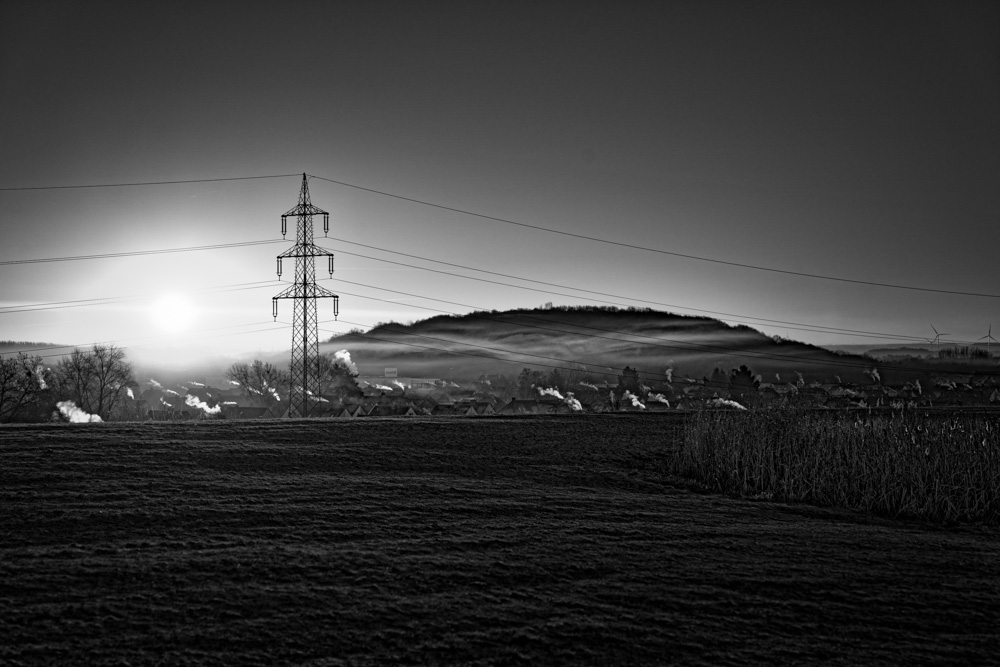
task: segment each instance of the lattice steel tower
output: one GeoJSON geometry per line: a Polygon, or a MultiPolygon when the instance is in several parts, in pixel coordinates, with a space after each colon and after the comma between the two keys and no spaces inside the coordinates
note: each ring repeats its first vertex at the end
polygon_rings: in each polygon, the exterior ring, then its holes
{"type": "Polygon", "coordinates": [[[292,299],[294,304],[293,329],[291,352],[291,382],[289,412],[290,417],[308,416],[311,402],[315,403],[320,394],[318,361],[319,353],[317,298],[332,298],[334,317],[339,315],[339,296],[317,285],[315,261],[317,257],[327,257],[329,273],[333,275],[333,254],[313,244],[313,216],[322,214],[324,221],[324,233],[329,234],[329,213],[311,205],[306,174],[304,173],[297,206],[281,216],[282,236],[287,234],[287,217],[297,216],[296,243],[292,248],[277,256],[277,274],[280,279],[282,272],[282,259],[295,258],[294,284],[272,299],[274,319],[278,318],[278,299],[292,299]]]}

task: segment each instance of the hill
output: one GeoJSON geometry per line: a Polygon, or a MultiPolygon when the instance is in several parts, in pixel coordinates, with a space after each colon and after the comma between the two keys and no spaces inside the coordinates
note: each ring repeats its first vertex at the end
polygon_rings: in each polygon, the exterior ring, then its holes
{"type": "Polygon", "coordinates": [[[67,346],[62,346],[46,342],[0,340],[0,354],[15,354],[22,351],[33,352],[40,350],[59,349],[72,349],[67,346]]]}
{"type": "Polygon", "coordinates": [[[409,324],[381,323],[366,333],[356,332],[332,338],[320,347],[325,353],[348,348],[362,375],[383,375],[385,368],[396,368],[400,376],[471,380],[487,374],[515,375],[524,367],[548,372],[554,367],[592,376],[595,381],[614,380],[625,366],[639,369],[642,378],[655,379],[667,376],[700,378],[711,375],[716,366],[725,372],[745,364],[767,381],[775,381],[776,373],[784,381],[794,381],[799,371],[807,381],[835,381],[838,374],[844,382],[866,382],[865,370],[874,364],[870,358],[833,352],[817,346],[770,337],[745,325],[732,326],[712,318],[681,315],[648,309],[622,309],[603,307],[561,307],[546,309],[477,312],[462,316],[443,315],[409,324]]]}

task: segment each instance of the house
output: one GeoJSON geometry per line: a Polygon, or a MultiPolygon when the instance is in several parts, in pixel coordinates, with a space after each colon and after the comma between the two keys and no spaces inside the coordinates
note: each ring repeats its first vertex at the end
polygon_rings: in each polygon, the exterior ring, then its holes
{"type": "Polygon", "coordinates": [[[383,403],[375,406],[367,415],[369,417],[409,417],[417,416],[417,413],[413,405],[402,405],[390,403],[383,403]]]}
{"type": "Polygon", "coordinates": [[[858,392],[846,387],[838,386],[833,386],[828,392],[828,398],[824,407],[833,408],[848,408],[856,406],[859,396],[858,392]]]}
{"type": "Polygon", "coordinates": [[[530,414],[547,414],[553,412],[553,405],[548,402],[543,402],[536,399],[513,399],[508,403],[499,409],[498,414],[505,415],[530,414]]]}
{"type": "Polygon", "coordinates": [[[343,405],[340,409],[335,411],[331,416],[336,419],[356,419],[367,415],[364,409],[359,403],[354,405],[343,405]]]}
{"type": "Polygon", "coordinates": [[[829,398],[827,391],[821,386],[807,386],[805,387],[799,387],[795,400],[799,405],[810,406],[823,406],[829,398]]]}
{"type": "Polygon", "coordinates": [[[705,384],[697,383],[699,384],[693,384],[683,387],[682,391],[685,397],[692,400],[701,399],[707,399],[717,397],[718,390],[705,384]]]}
{"type": "Polygon", "coordinates": [[[453,405],[434,405],[429,411],[429,415],[437,417],[468,416],[471,408],[467,405],[460,405],[462,406],[451,404],[453,405]]]}
{"type": "Polygon", "coordinates": [[[191,413],[186,410],[149,410],[146,414],[146,419],[152,421],[172,421],[191,420],[191,413]]]}
{"type": "Polygon", "coordinates": [[[473,404],[473,407],[478,415],[483,416],[489,416],[496,415],[497,413],[492,403],[488,401],[481,401],[473,404]]]}
{"type": "Polygon", "coordinates": [[[760,402],[764,405],[783,405],[794,399],[799,394],[799,388],[792,384],[786,382],[773,384],[769,382],[761,382],[757,389],[760,393],[760,402]]]}
{"type": "Polygon", "coordinates": [[[255,419],[272,418],[276,416],[270,408],[262,407],[225,406],[222,413],[225,419],[255,419]]]}

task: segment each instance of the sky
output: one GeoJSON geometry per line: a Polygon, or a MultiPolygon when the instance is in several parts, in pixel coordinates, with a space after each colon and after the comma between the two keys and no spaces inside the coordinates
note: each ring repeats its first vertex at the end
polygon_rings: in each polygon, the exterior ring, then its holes
{"type": "Polygon", "coordinates": [[[385,321],[411,322],[446,312],[589,304],[648,307],[748,324],[766,333],[817,344],[923,343],[938,330],[954,341],[977,341],[1000,323],[1000,4],[993,2],[219,2],[67,3],[7,0],[0,11],[0,338],[80,345],[114,341],[136,356],[170,360],[198,354],[241,355],[289,348],[292,308],[284,301],[274,323],[270,302],[293,273],[286,260],[283,284],[275,281],[275,256],[293,244],[280,235],[280,215],[295,206],[305,172],[313,204],[331,213],[330,239],[315,220],[317,243],[337,255],[334,279],[320,267],[321,285],[340,294],[340,318],[333,322],[331,303],[320,302],[320,338],[385,321]],[[250,177],[277,178],[101,188],[18,189],[250,177]],[[260,242],[271,243],[145,255],[149,251],[260,242]],[[16,261],[110,254],[125,256],[24,263],[16,261]]]}

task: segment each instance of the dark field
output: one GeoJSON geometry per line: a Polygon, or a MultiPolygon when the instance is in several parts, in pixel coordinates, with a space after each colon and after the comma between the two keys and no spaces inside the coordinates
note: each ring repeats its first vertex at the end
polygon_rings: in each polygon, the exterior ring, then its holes
{"type": "Polygon", "coordinates": [[[522,419],[241,422],[11,426],[0,427],[0,664],[552,664],[998,664],[1000,653],[1000,541],[995,530],[970,527],[940,528],[800,505],[748,501],[707,494],[661,472],[682,427],[676,416],[597,415],[522,419]]]}

